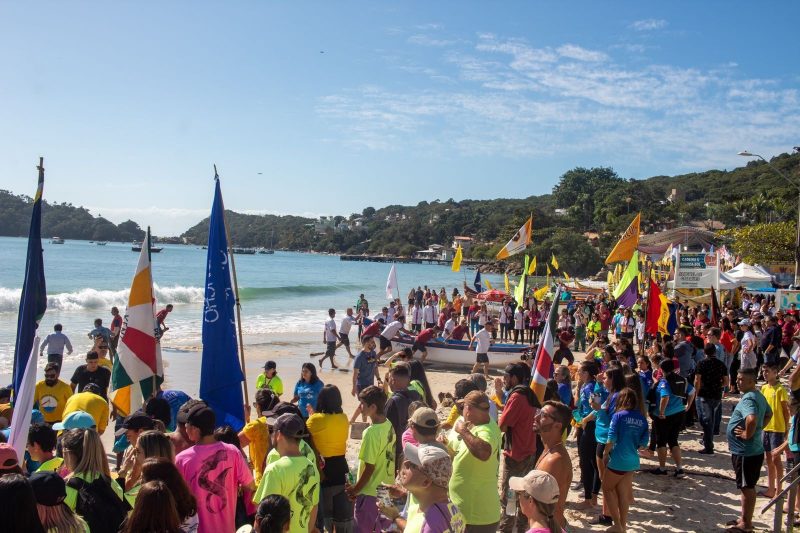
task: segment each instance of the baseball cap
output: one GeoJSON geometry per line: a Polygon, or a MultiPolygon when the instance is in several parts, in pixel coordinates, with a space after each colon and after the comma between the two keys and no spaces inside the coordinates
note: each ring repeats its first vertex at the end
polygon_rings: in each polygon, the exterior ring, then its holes
{"type": "Polygon", "coordinates": [[[272,427],[276,424],[278,418],[286,414],[292,414],[300,416],[300,411],[296,404],[285,402],[279,402],[274,405],[272,409],[264,412],[261,414],[267,418],[267,424],[272,427]]]}
{"type": "Polygon", "coordinates": [[[298,439],[303,438],[307,436],[306,428],[302,418],[295,414],[288,413],[279,416],[275,422],[273,428],[274,431],[279,431],[286,436],[298,439]]]}
{"type": "Polygon", "coordinates": [[[455,402],[460,405],[468,404],[473,407],[485,410],[488,410],[490,406],[490,401],[488,397],[485,393],[476,390],[469,393],[462,399],[455,402]]]}
{"type": "Polygon", "coordinates": [[[407,442],[404,446],[404,455],[405,459],[417,466],[419,470],[429,478],[430,478],[433,484],[440,487],[447,488],[452,474],[452,461],[448,453],[440,447],[431,445],[416,446],[407,442]]]}
{"type": "Polygon", "coordinates": [[[416,410],[409,419],[413,424],[419,427],[432,429],[439,427],[440,423],[435,411],[430,408],[424,407],[416,410]]]}
{"type": "Polygon", "coordinates": [[[29,480],[34,492],[36,500],[38,504],[50,507],[58,505],[64,501],[66,497],[66,485],[64,481],[56,472],[50,471],[43,471],[41,472],[36,472],[30,476],[29,480]]]}
{"type": "Polygon", "coordinates": [[[141,430],[154,429],[155,425],[154,420],[148,416],[140,412],[137,412],[127,417],[122,424],[119,430],[115,431],[115,435],[119,437],[126,433],[127,430],[141,430]]]}
{"type": "Polygon", "coordinates": [[[102,395],[102,390],[100,386],[98,384],[94,383],[87,383],[84,387],[81,392],[90,392],[97,395],[102,395]]]}
{"type": "Polygon", "coordinates": [[[196,427],[204,434],[209,435],[213,433],[216,422],[215,412],[205,404],[197,404],[189,410],[186,416],[186,423],[196,427]]]}
{"type": "Polygon", "coordinates": [[[559,498],[560,493],[557,481],[552,475],[541,470],[533,470],[523,477],[511,477],[509,480],[509,486],[512,490],[525,492],[538,501],[547,504],[556,504],[559,498]]]}
{"type": "Polygon", "coordinates": [[[94,428],[96,427],[96,422],[90,414],[84,411],[74,411],[65,416],[62,422],[55,423],[52,427],[55,430],[85,429],[94,428]]]}
{"type": "Polygon", "coordinates": [[[749,326],[751,325],[751,321],[748,319],[747,318],[740,320],[738,323],[738,325],[742,325],[749,326]]]}
{"type": "Polygon", "coordinates": [[[12,470],[19,467],[19,463],[16,451],[14,449],[9,443],[0,443],[0,471],[12,470]]]}
{"type": "Polygon", "coordinates": [[[267,361],[264,366],[264,369],[267,370],[272,369],[276,369],[276,363],[273,361],[267,361]]]}

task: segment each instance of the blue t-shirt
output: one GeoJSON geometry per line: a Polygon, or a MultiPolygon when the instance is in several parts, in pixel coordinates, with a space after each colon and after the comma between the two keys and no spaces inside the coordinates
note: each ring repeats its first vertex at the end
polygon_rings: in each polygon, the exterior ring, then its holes
{"type": "Polygon", "coordinates": [[[169,403],[171,412],[171,422],[167,429],[170,431],[175,431],[177,423],[177,415],[179,410],[182,405],[191,399],[185,392],[178,390],[165,390],[158,393],[158,397],[162,398],[169,403]]]}
{"type": "MultiPolygon", "coordinates": [[[[670,386],[666,379],[661,378],[657,386],[657,392],[659,404],[663,397],[669,397],[669,399],[665,411],[665,416],[670,416],[680,412],[685,411],[686,408],[684,404],[683,399],[679,396],[672,394],[670,386]]],[[[695,391],[693,387],[687,380],[687,388],[686,392],[687,398],[695,391]]],[[[660,412],[657,407],[656,414],[660,412]]]]}
{"type": "Polygon", "coordinates": [[[582,387],[580,392],[579,399],[579,404],[578,408],[581,416],[584,417],[592,412],[592,408],[590,402],[591,395],[594,393],[596,385],[596,381],[590,381],[582,387]]]}
{"type": "Polygon", "coordinates": [[[357,390],[359,391],[369,386],[374,384],[374,374],[378,361],[375,351],[365,351],[361,350],[357,355],[353,363],[353,368],[358,369],[359,373],[357,379],[357,390]]]}
{"type": "Polygon", "coordinates": [[[618,394],[616,392],[610,395],[605,391],[606,397],[603,401],[600,409],[595,412],[596,419],[595,432],[596,441],[601,444],[606,443],[608,435],[609,427],[612,415],[614,414],[616,407],[616,401],[618,394]]]}
{"type": "Polygon", "coordinates": [[[754,390],[746,393],[742,396],[731,415],[727,428],[727,437],[730,453],[735,455],[748,456],[760,455],[764,453],[762,438],[764,419],[767,414],[772,415],[772,411],[763,395],[758,391],[754,390]],[[756,415],[756,430],[750,439],[744,440],[735,436],[734,431],[736,427],[745,428],[745,418],[750,415],[756,415]]]}
{"type": "Polygon", "coordinates": [[[572,391],[571,386],[567,383],[558,383],[558,394],[561,402],[570,407],[572,403],[572,391]]]}
{"type": "Polygon", "coordinates": [[[790,427],[788,439],[788,449],[794,453],[800,452],[800,443],[795,443],[795,439],[796,423],[798,417],[799,416],[795,415],[790,417],[790,427]]]}
{"type": "Polygon", "coordinates": [[[644,415],[637,410],[624,410],[613,414],[611,420],[608,433],[608,442],[615,443],[610,455],[608,467],[620,471],[631,471],[638,470],[640,466],[638,448],[648,445],[649,439],[648,423],[644,415]]]}
{"type": "Polygon", "coordinates": [[[316,408],[317,398],[325,383],[318,379],[315,383],[310,384],[301,379],[297,383],[294,390],[294,395],[298,397],[298,407],[304,419],[308,418],[308,414],[306,408],[307,405],[311,405],[315,410],[316,408]]]}
{"type": "Polygon", "coordinates": [[[648,392],[652,386],[654,381],[653,378],[653,374],[652,370],[648,370],[644,371],[640,371],[638,372],[640,379],[642,387],[642,391],[645,396],[647,396],[648,392]]]}

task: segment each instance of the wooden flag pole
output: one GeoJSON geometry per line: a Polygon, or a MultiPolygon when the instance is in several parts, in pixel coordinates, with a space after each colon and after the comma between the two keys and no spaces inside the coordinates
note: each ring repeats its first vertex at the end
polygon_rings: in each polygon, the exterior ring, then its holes
{"type": "MultiPolygon", "coordinates": [[[[225,228],[226,237],[228,244],[228,250],[234,287],[238,341],[241,368],[243,376],[243,389],[245,402],[243,406],[243,412],[246,412],[244,407],[249,405],[249,399],[247,379],[242,330],[241,319],[241,308],[236,270],[234,256],[228,227],[225,215],[224,201],[221,196],[223,224],[225,228]]],[[[219,178],[216,165],[214,165],[215,180],[219,178]]]]}
{"type": "MultiPolygon", "coordinates": [[[[152,288],[152,268],[151,245],[151,229],[148,225],[146,234],[147,240],[147,244],[146,242],[148,257],[148,263],[150,264],[151,274],[151,290],[152,288]]],[[[151,398],[155,398],[157,394],[157,374],[158,368],[156,368],[156,372],[153,373],[152,380],[151,398]]],[[[156,319],[154,326],[154,333],[159,336],[157,338],[159,345],[160,343],[161,330],[156,319]]],[[[152,298],[155,298],[154,294],[152,298]]]]}

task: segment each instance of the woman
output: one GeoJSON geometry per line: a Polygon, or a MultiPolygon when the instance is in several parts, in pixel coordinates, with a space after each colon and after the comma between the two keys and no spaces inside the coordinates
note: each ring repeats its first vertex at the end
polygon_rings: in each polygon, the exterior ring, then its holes
{"type": "Polygon", "coordinates": [[[657,446],[659,466],[650,472],[659,475],[667,475],[666,466],[667,444],[676,466],[674,477],[679,478],[686,477],[682,467],[681,455],[678,438],[683,422],[685,412],[690,409],[694,398],[694,389],[690,383],[674,371],[674,362],[670,359],[664,359],[659,365],[663,375],[657,386],[657,396],[658,400],[657,417],[654,422],[657,439],[657,446]]]}
{"type": "Polygon", "coordinates": [[[174,447],[169,437],[157,430],[150,430],[142,433],[137,440],[137,448],[142,460],[153,457],[157,458],[162,457],[174,462],[175,455],[174,447]]]}
{"type": "Polygon", "coordinates": [[[430,388],[424,368],[423,364],[418,360],[413,360],[408,363],[410,371],[410,378],[409,389],[412,389],[419,393],[425,403],[434,410],[437,408],[437,403],[430,388]]]}
{"type": "Polygon", "coordinates": [[[142,467],[142,479],[143,483],[154,481],[163,482],[168,488],[175,501],[175,506],[178,517],[180,531],[184,533],[196,533],[198,526],[197,502],[185,480],[171,460],[163,457],[157,458],[153,457],[145,460],[142,467]]]}
{"type": "Polygon", "coordinates": [[[66,495],[66,485],[62,478],[54,472],[48,471],[34,473],[29,479],[35,495],[38,517],[45,531],[49,533],[89,533],[89,527],[87,523],[70,509],[64,502],[66,495]]]}
{"type": "Polygon", "coordinates": [[[340,391],[335,385],[329,384],[323,387],[317,400],[317,407],[308,418],[307,427],[311,435],[311,443],[317,455],[322,480],[320,496],[318,526],[324,524],[326,531],[332,531],[334,526],[338,532],[352,529],[353,508],[344,490],[349,467],[345,457],[349,427],[349,421],[342,408],[342,399],[340,391]]]}
{"type": "Polygon", "coordinates": [[[591,406],[591,399],[594,394],[599,393],[601,387],[597,384],[596,379],[598,368],[594,362],[586,361],[581,364],[578,372],[579,376],[578,391],[576,400],[577,408],[574,414],[576,422],[580,425],[577,435],[581,479],[584,490],[584,501],[576,506],[580,509],[591,509],[597,505],[597,498],[600,488],[600,479],[598,471],[595,452],[597,443],[595,439],[595,424],[594,417],[589,418],[593,410],[591,406]]]}
{"type": "MultiPolygon", "coordinates": [[[[602,484],[604,499],[607,503],[608,510],[615,525],[605,531],[626,532],[627,520],[629,505],[633,501],[632,482],[633,472],[640,468],[638,449],[648,444],[648,430],[647,421],[640,408],[641,401],[634,390],[627,387],[621,390],[617,399],[617,409],[611,420],[607,442],[604,448],[603,461],[606,467],[602,484]]],[[[638,376],[632,375],[637,384],[638,376]]]]}
{"type": "Polygon", "coordinates": [[[756,338],[754,334],[751,330],[751,321],[748,319],[743,319],[738,323],[743,334],[740,343],[740,369],[756,368],[757,364],[756,345],[756,338]]]}
{"type": "Polygon", "coordinates": [[[17,473],[0,476],[0,515],[2,522],[2,531],[10,533],[43,533],[44,531],[38,515],[35,495],[30,483],[25,477],[17,473]]]}
{"type": "Polygon", "coordinates": [[[633,341],[635,330],[635,321],[632,316],[630,308],[623,309],[622,318],[619,321],[619,329],[621,338],[627,339],[631,342],[633,341]]]}
{"type": "Polygon", "coordinates": [[[586,351],[587,319],[580,307],[578,307],[573,316],[575,323],[575,344],[574,346],[576,351],[586,351]]]}
{"type": "Polygon", "coordinates": [[[292,512],[289,501],[281,495],[274,494],[266,497],[259,504],[254,523],[254,526],[248,529],[241,528],[238,533],[289,533],[292,512]]]}
{"type": "Polygon", "coordinates": [[[134,508],[120,529],[120,533],[137,533],[146,532],[169,533],[181,533],[180,524],[175,500],[166,484],[160,481],[148,481],[141,486],[134,508]]]}
{"type": "Polygon", "coordinates": [[[537,308],[537,303],[535,299],[533,299],[528,304],[526,312],[526,322],[527,340],[528,344],[533,344],[539,339],[535,339],[535,334],[539,321],[539,314],[537,308]]]}
{"type": "Polygon", "coordinates": [[[303,363],[301,370],[301,376],[294,388],[294,395],[290,403],[297,403],[303,418],[307,419],[309,415],[308,408],[315,409],[318,396],[324,385],[324,383],[318,378],[316,368],[313,363],[303,363]]]}
{"type": "Polygon", "coordinates": [[[532,470],[523,477],[511,477],[509,481],[510,489],[519,492],[519,508],[528,519],[530,529],[525,533],[558,533],[562,531],[555,518],[555,510],[560,494],[557,480],[550,474],[541,470],[532,470]]]}
{"type": "Polygon", "coordinates": [[[483,329],[489,319],[489,314],[487,306],[485,302],[482,302],[477,313],[478,325],[476,332],[481,329],[483,329]]]}

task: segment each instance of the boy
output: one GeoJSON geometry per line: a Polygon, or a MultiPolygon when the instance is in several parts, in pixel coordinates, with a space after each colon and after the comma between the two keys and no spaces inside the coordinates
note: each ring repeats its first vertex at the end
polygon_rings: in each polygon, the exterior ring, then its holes
{"type": "MultiPolygon", "coordinates": [[[[345,484],[345,490],[350,499],[356,501],[354,510],[355,532],[371,532],[379,522],[379,512],[377,504],[377,488],[381,483],[392,484],[395,478],[395,447],[396,435],[393,427],[384,414],[386,396],[382,388],[372,385],[359,392],[359,399],[362,410],[370,419],[372,425],[364,431],[359,452],[359,465],[358,478],[355,485],[345,484]]],[[[389,523],[381,523],[379,531],[389,527],[389,523]]]]}
{"type": "Polygon", "coordinates": [[[761,391],[773,413],[773,416],[763,430],[763,441],[768,477],[767,491],[761,491],[759,495],[772,499],[781,489],[780,480],[783,476],[783,467],[780,455],[773,456],[773,451],[782,445],[785,439],[789,417],[788,396],[785,389],[778,379],[779,363],[771,361],[765,363],[762,367],[763,376],[766,382],[762,387],[761,391]]]}
{"type": "Polygon", "coordinates": [[[318,362],[320,369],[325,359],[330,358],[332,368],[337,368],[334,359],[337,343],[339,340],[336,323],[334,319],[335,315],[335,310],[332,308],[328,310],[329,320],[325,322],[323,337],[323,343],[326,344],[326,351],[324,356],[318,362]]]}
{"type": "MultiPolygon", "coordinates": [[[[352,388],[351,395],[358,398],[359,393],[369,386],[374,385],[374,379],[377,379],[378,385],[382,385],[382,381],[380,377],[378,368],[379,362],[378,358],[375,352],[375,341],[373,337],[368,337],[363,340],[362,349],[356,357],[353,366],[352,388]]],[[[355,422],[358,415],[361,414],[362,422],[366,421],[366,416],[363,412],[360,403],[350,420],[351,423],[355,422]]]]}

